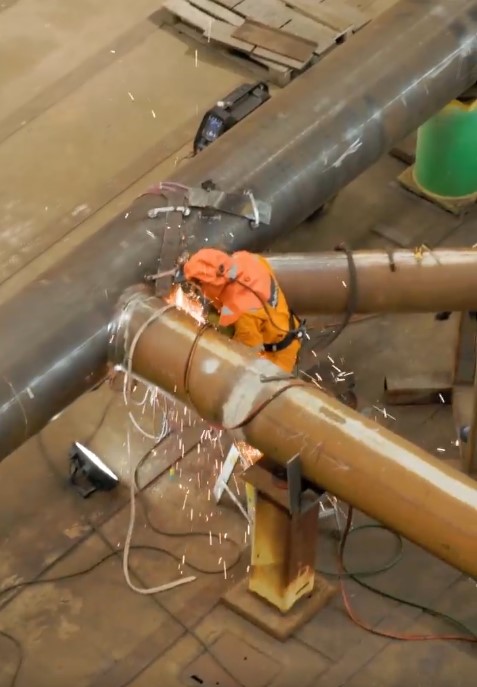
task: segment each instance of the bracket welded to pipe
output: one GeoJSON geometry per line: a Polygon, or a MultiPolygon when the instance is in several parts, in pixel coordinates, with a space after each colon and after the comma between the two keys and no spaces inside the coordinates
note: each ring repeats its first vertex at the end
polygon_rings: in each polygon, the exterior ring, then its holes
{"type": "Polygon", "coordinates": [[[263,378],[277,375],[278,368],[269,362],[256,357],[249,349],[227,339],[211,328],[199,332],[197,323],[187,314],[174,308],[164,309],[164,302],[136,292],[123,300],[111,349],[114,363],[120,364],[129,359],[133,373],[193,408],[206,421],[232,431],[235,439],[247,442],[283,465],[293,456],[300,453],[303,477],[335,495],[413,541],[466,574],[477,577],[477,485],[473,480],[449,467],[419,448],[336,401],[312,385],[290,380],[264,382],[263,378]]]}

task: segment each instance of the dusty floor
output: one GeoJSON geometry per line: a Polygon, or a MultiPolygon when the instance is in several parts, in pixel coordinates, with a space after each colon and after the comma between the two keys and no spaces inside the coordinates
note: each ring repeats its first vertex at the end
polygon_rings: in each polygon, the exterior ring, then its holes
{"type": "MultiPolygon", "coordinates": [[[[0,687],[10,687],[16,675],[16,687],[185,685],[209,687],[287,687],[292,684],[326,687],[418,687],[474,687],[476,647],[452,642],[400,642],[373,636],[356,627],[344,612],[339,595],[284,646],[220,605],[221,593],[247,572],[246,521],[230,504],[214,508],[209,493],[220,457],[218,446],[200,424],[180,408],[165,444],[149,455],[140,472],[140,484],[154,532],[139,507],[131,563],[134,584],[157,585],[182,575],[197,575],[195,582],[150,598],[129,591],[122,577],[120,553],[127,529],[129,468],[155,444],[133,429],[120,394],[103,387],[81,399],[0,466],[0,611],[0,628],[20,643],[0,635],[0,687]],[[73,440],[85,441],[123,478],[119,491],[82,500],[67,484],[67,452],[73,440]],[[92,569],[64,580],[11,589],[20,582],[45,580],[92,569]]],[[[153,181],[161,180],[188,150],[201,111],[249,75],[226,60],[200,48],[196,65],[193,46],[147,18],[158,9],[158,0],[66,3],[62,0],[21,0],[0,3],[0,298],[5,298],[97,229],[153,181]]],[[[349,327],[329,352],[342,368],[355,371],[360,409],[439,456],[458,466],[451,412],[447,406],[389,409],[385,419],[382,402],[384,377],[392,371],[447,370],[452,367],[453,324],[436,324],[431,316],[374,318],[349,327]]],[[[476,243],[477,225],[474,216],[462,222],[401,190],[394,181],[404,165],[389,156],[344,191],[326,215],[278,243],[279,250],[329,249],[345,238],[355,247],[386,244],[372,231],[383,224],[397,228],[415,245],[420,243],[466,245],[476,243]]],[[[369,580],[380,589],[450,614],[477,631],[476,584],[408,543],[401,562],[389,572],[369,580]]],[[[352,605],[363,621],[393,633],[454,632],[455,628],[348,582],[352,605]]],[[[348,565],[357,569],[384,564],[395,552],[395,542],[384,532],[364,531],[351,542],[348,565]]],[[[331,571],[335,565],[335,544],[326,522],[320,541],[317,566],[331,571]]],[[[148,433],[155,434],[150,409],[134,408],[135,418],[148,433]]],[[[303,366],[317,362],[310,349],[303,366]]]]}

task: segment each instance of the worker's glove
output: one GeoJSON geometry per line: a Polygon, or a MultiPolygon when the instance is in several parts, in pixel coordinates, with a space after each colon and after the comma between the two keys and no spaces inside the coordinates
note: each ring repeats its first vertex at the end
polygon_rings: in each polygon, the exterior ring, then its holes
{"type": "Polygon", "coordinates": [[[228,338],[233,338],[235,333],[235,329],[232,325],[225,327],[219,325],[220,315],[216,309],[208,302],[206,309],[206,317],[207,321],[221,333],[228,338]]]}

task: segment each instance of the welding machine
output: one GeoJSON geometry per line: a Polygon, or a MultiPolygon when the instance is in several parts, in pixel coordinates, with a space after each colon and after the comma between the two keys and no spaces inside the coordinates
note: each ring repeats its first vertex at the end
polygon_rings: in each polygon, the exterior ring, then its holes
{"type": "Polygon", "coordinates": [[[257,82],[253,84],[243,84],[228,95],[205,114],[195,137],[193,147],[194,155],[201,151],[212,143],[224,133],[246,117],[268,100],[270,96],[267,83],[257,82]]]}

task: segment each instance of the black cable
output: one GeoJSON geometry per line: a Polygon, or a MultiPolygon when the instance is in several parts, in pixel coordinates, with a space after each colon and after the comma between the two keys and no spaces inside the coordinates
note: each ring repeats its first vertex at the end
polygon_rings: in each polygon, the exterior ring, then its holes
{"type": "Polygon", "coordinates": [[[377,523],[370,523],[351,528],[351,522],[347,523],[339,547],[340,564],[343,570],[341,573],[318,569],[318,572],[327,576],[351,579],[364,588],[382,597],[419,610],[426,614],[442,620],[456,627],[477,640],[477,631],[473,630],[460,621],[449,615],[422,604],[405,599],[385,591],[365,582],[363,578],[374,576],[386,572],[395,567],[402,558],[403,548],[402,537],[385,526],[377,523]],[[347,544],[351,535],[370,529],[380,529],[392,535],[398,544],[398,550],[394,557],[387,563],[377,568],[362,570],[349,570],[344,561],[347,544]]]}
{"type": "Polygon", "coordinates": [[[325,340],[320,343],[320,349],[328,348],[343,332],[350,322],[357,308],[358,300],[358,278],[357,271],[352,251],[345,243],[341,243],[334,250],[344,252],[346,256],[348,265],[349,281],[349,285],[348,296],[345,314],[343,320],[337,328],[330,336],[326,336],[325,340]]]}
{"type": "MultiPolygon", "coordinates": [[[[112,551],[87,568],[67,574],[47,579],[38,579],[17,583],[0,590],[0,597],[19,588],[50,584],[80,577],[91,572],[99,567],[109,559],[116,558],[123,552],[125,548],[120,548],[112,551]]],[[[175,537],[202,536],[219,540],[218,535],[204,532],[170,532],[162,531],[151,522],[147,508],[141,499],[146,520],[153,531],[164,536],[175,537]]],[[[12,642],[16,648],[18,655],[18,661],[9,687],[15,687],[21,669],[24,661],[24,652],[21,642],[12,635],[0,629],[0,635],[12,642]]],[[[156,597],[155,600],[159,607],[181,626],[183,630],[192,636],[206,652],[210,654],[210,647],[190,628],[178,618],[156,597]]],[[[130,550],[152,551],[166,555],[181,563],[183,558],[162,547],[149,545],[131,545],[130,550]]],[[[114,396],[106,405],[95,428],[85,441],[89,443],[94,437],[102,426],[114,401],[114,396]]],[[[40,432],[38,438],[39,447],[43,457],[53,472],[60,477],[58,470],[51,460],[40,432]]],[[[242,554],[238,543],[228,537],[225,541],[230,543],[238,549],[238,553],[233,561],[225,568],[229,571],[239,564],[242,554]]],[[[134,477],[136,488],[138,488],[137,479],[139,469],[151,455],[158,443],[143,455],[135,468],[134,477]]],[[[223,573],[223,569],[212,571],[187,562],[189,567],[203,574],[215,575],[223,573]]],[[[220,660],[216,656],[212,657],[233,682],[238,682],[240,687],[244,687],[220,660]]],[[[121,687],[127,687],[128,682],[121,687]]]]}
{"type": "Polygon", "coordinates": [[[15,667],[12,679],[10,683],[10,687],[14,687],[17,681],[19,674],[24,662],[24,653],[22,644],[12,635],[6,632],[7,631],[0,630],[0,636],[6,639],[13,644],[16,650],[18,657],[17,663],[15,667]]]}
{"type": "MultiPolygon", "coordinates": [[[[117,558],[124,551],[124,547],[112,551],[86,568],[70,573],[46,579],[39,579],[19,582],[0,590],[0,597],[16,589],[51,584],[73,579],[77,578],[94,571],[110,559],[117,558]]],[[[0,635],[6,638],[14,644],[19,654],[19,659],[10,687],[14,687],[19,673],[24,660],[24,654],[22,645],[15,637],[0,629],[0,635]]],[[[203,640],[178,618],[173,614],[156,597],[156,603],[166,612],[209,653],[210,649],[203,640]]],[[[157,546],[147,545],[132,545],[130,550],[143,551],[150,551],[168,555],[177,560],[182,560],[170,552],[157,546]]],[[[230,677],[237,681],[236,677],[230,674],[226,667],[214,656],[213,657],[230,677]]],[[[120,687],[127,687],[123,685],[120,687]]]]}
{"type": "MultiPolygon", "coordinates": [[[[140,467],[151,454],[152,448],[141,459],[138,463],[134,472],[133,478],[137,492],[137,499],[142,507],[146,522],[152,531],[163,536],[173,538],[202,537],[209,539],[213,539],[220,542],[220,536],[212,532],[190,531],[167,531],[160,528],[151,521],[150,514],[142,494],[139,490],[138,479],[138,472],[140,467]]],[[[243,552],[236,541],[227,537],[224,541],[231,544],[236,550],[236,555],[232,561],[226,565],[227,572],[233,569],[240,563],[243,552]]],[[[196,571],[208,575],[223,574],[223,568],[212,570],[201,567],[188,561],[187,566],[196,571]]],[[[177,556],[171,552],[163,550],[169,555],[182,563],[182,557],[177,556]]]]}

